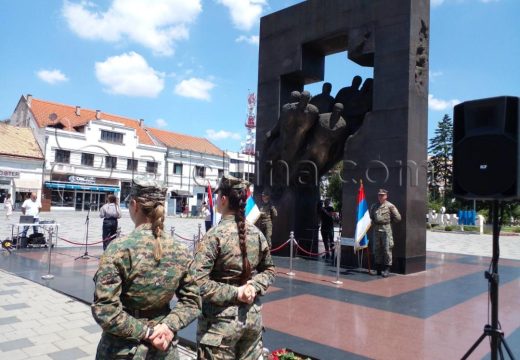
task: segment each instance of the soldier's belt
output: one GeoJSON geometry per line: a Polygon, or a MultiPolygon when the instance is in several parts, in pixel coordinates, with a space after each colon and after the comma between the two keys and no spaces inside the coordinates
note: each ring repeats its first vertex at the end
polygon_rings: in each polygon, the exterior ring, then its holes
{"type": "Polygon", "coordinates": [[[390,222],[375,222],[376,225],[386,225],[390,224],[390,222]]]}
{"type": "Polygon", "coordinates": [[[171,311],[168,305],[165,307],[157,309],[144,310],[134,309],[129,309],[125,308],[124,311],[136,318],[143,318],[150,319],[161,316],[166,315],[171,311]]]}

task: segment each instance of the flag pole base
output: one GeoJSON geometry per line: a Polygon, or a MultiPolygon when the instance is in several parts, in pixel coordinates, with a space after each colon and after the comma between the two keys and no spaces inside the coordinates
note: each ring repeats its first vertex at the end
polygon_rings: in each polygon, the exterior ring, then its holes
{"type": "Polygon", "coordinates": [[[294,276],[297,275],[293,272],[289,272],[287,273],[286,274],[286,275],[290,276],[294,276]]]}
{"type": "Polygon", "coordinates": [[[337,285],[341,285],[344,283],[342,281],[336,280],[337,281],[332,281],[333,284],[337,285]]]}
{"type": "Polygon", "coordinates": [[[54,275],[50,274],[45,275],[41,276],[42,279],[49,280],[54,278],[54,275]]]}

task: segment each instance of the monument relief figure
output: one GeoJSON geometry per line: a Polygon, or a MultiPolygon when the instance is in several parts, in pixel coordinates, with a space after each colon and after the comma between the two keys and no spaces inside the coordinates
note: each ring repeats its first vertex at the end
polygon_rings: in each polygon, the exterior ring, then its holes
{"type": "Polygon", "coordinates": [[[330,113],[332,111],[334,103],[334,97],[330,96],[332,89],[332,84],[328,82],[325,82],[322,87],[322,93],[312,97],[309,104],[315,105],[318,109],[320,114],[326,113],[330,113]]]}
{"type": "Polygon", "coordinates": [[[353,77],[352,82],[350,87],[345,87],[339,90],[334,100],[334,104],[339,103],[343,104],[344,108],[344,112],[341,115],[346,118],[345,112],[352,98],[356,96],[360,92],[359,88],[362,83],[362,78],[357,75],[353,77]]]}
{"type": "Polygon", "coordinates": [[[348,119],[348,126],[350,134],[354,134],[361,126],[366,113],[372,111],[373,99],[373,79],[367,78],[363,84],[360,91],[353,96],[348,104],[344,104],[344,109],[341,115],[346,119],[348,119]]]}

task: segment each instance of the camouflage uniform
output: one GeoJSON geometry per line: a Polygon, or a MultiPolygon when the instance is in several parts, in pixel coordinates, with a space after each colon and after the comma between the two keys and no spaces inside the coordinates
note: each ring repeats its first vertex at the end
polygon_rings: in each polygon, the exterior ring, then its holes
{"type": "Polygon", "coordinates": [[[169,350],[165,352],[155,349],[150,343],[141,340],[145,336],[146,326],[152,327],[159,323],[164,323],[175,333],[193,321],[200,313],[200,300],[199,291],[189,267],[193,259],[187,247],[166,236],[160,237],[163,253],[160,263],[156,261],[153,254],[154,238],[151,229],[151,224],[145,224],[138,227],[126,237],[112,241],[100,260],[99,268],[94,278],[95,284],[95,293],[91,311],[96,321],[104,329],[97,351],[96,359],[178,359],[176,335],[169,350]],[[175,294],[178,300],[176,306],[170,310],[169,304],[175,294]]]}
{"type": "Polygon", "coordinates": [[[266,239],[254,225],[246,222],[246,232],[247,256],[253,270],[252,283],[256,290],[257,296],[251,305],[237,301],[238,289],[242,272],[242,258],[239,244],[238,229],[233,215],[225,215],[218,226],[211,229],[205,235],[196,254],[194,263],[196,279],[200,289],[202,300],[202,314],[199,318],[197,335],[198,351],[198,359],[224,360],[245,359],[258,359],[262,352],[262,327],[260,295],[264,295],[275,276],[275,270],[266,239]]]}
{"type": "Polygon", "coordinates": [[[402,219],[395,205],[386,200],[383,204],[372,204],[370,211],[370,216],[372,220],[375,236],[374,243],[375,265],[384,265],[388,267],[392,266],[392,249],[394,245],[392,233],[391,222],[398,222],[402,219]]]}
{"type": "Polygon", "coordinates": [[[277,211],[273,204],[269,201],[270,202],[264,202],[260,205],[259,210],[261,214],[259,218],[255,224],[258,228],[264,235],[267,241],[270,249],[272,247],[272,243],[271,239],[272,235],[272,218],[277,216],[277,211]]]}

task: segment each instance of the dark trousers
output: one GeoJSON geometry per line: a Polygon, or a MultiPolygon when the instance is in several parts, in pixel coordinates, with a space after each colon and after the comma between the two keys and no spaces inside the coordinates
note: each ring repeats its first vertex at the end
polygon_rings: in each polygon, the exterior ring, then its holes
{"type": "MultiPolygon", "coordinates": [[[[27,233],[29,229],[29,226],[24,226],[22,233],[22,237],[27,237],[27,233]]],[[[33,226],[33,234],[37,233],[38,231],[38,226],[33,226]]],[[[37,223],[39,222],[39,218],[34,218],[33,221],[33,223],[37,223]]]]}
{"type": "Polygon", "coordinates": [[[118,223],[117,219],[113,218],[108,218],[103,220],[102,234],[103,244],[103,250],[105,250],[109,244],[113,239],[113,234],[114,236],[117,232],[118,223]]]}
{"type": "Polygon", "coordinates": [[[323,243],[324,243],[325,251],[327,251],[326,258],[333,258],[334,252],[329,253],[329,251],[333,249],[334,243],[334,227],[322,226],[321,228],[321,232],[323,243]]]}
{"type": "Polygon", "coordinates": [[[205,221],[205,231],[207,232],[212,226],[212,221],[205,221]]]}

